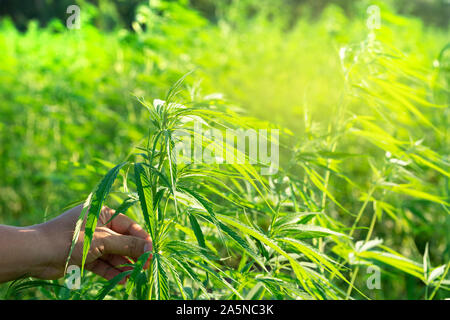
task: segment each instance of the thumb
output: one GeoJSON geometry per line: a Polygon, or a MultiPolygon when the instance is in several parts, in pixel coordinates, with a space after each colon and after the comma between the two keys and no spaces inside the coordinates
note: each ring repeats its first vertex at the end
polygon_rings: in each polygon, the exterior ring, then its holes
{"type": "Polygon", "coordinates": [[[152,251],[152,244],[151,242],[137,237],[125,235],[117,234],[111,234],[104,238],[104,254],[113,254],[135,258],[139,258],[144,252],[152,251]]]}

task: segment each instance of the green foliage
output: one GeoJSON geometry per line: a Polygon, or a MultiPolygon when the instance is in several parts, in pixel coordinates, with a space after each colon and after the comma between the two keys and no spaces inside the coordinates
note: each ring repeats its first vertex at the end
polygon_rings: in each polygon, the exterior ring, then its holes
{"type": "MultiPolygon", "coordinates": [[[[69,292],[56,281],[20,280],[3,289],[8,298],[83,299],[292,299],[398,298],[440,299],[448,297],[450,256],[449,165],[449,68],[448,31],[423,27],[419,20],[398,15],[382,4],[382,29],[368,34],[364,4],[349,18],[339,6],[328,6],[312,21],[303,15],[293,23],[282,10],[272,13],[268,1],[258,10],[240,11],[242,5],[253,9],[251,1],[221,6],[217,24],[209,21],[182,1],[153,1],[139,5],[132,29],[102,33],[86,19],[80,30],[66,30],[58,21],[41,30],[32,22],[25,33],[18,32],[6,18],[0,24],[0,177],[0,223],[12,224],[39,223],[58,213],[71,202],[84,202],[89,211],[84,253],[88,250],[99,210],[105,203],[144,225],[154,241],[150,270],[143,270],[146,254],[130,266],[134,269],[107,282],[85,272],[81,290],[69,292]],[[208,129],[280,128],[280,170],[274,176],[261,176],[258,172],[265,164],[185,164],[178,162],[174,151],[179,131],[193,135],[193,120],[200,120],[208,129]],[[369,266],[381,267],[381,290],[369,290],[366,271],[369,266]],[[130,276],[126,286],[117,285],[124,276],[130,276]],[[195,73],[179,78],[194,68],[195,73]]],[[[237,152],[232,145],[219,148],[224,157],[237,152]]],[[[203,148],[213,143],[212,138],[204,138],[203,148]]]]}

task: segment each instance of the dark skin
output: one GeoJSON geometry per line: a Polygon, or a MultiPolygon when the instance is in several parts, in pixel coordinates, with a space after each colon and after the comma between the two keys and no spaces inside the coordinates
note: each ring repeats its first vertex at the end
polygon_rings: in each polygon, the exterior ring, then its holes
{"type": "MultiPolygon", "coordinates": [[[[67,257],[69,252],[76,223],[82,210],[82,204],[65,212],[59,216],[45,223],[26,227],[15,227],[0,225],[0,282],[5,282],[17,279],[23,276],[29,276],[37,278],[51,280],[63,277],[67,257]]],[[[108,223],[115,211],[107,207],[103,207],[101,211],[97,225],[86,261],[85,268],[109,280],[122,272],[131,269],[120,265],[129,263],[138,258],[145,252],[152,250],[151,238],[143,228],[130,218],[121,213],[108,223]]],[[[68,265],[81,265],[83,248],[84,230],[84,224],[68,265]]],[[[149,260],[144,267],[148,268],[149,260]]],[[[121,283],[126,283],[125,278],[121,283]]]]}

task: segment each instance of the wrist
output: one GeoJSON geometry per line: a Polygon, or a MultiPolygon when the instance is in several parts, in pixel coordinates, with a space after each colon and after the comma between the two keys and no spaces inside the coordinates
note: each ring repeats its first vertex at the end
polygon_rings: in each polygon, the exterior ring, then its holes
{"type": "Polygon", "coordinates": [[[29,260],[27,273],[33,277],[39,277],[44,271],[50,263],[49,249],[47,245],[51,242],[47,239],[47,235],[43,231],[40,224],[27,227],[21,228],[24,235],[28,238],[26,242],[30,244],[26,254],[29,260]]]}
{"type": "Polygon", "coordinates": [[[56,230],[52,227],[50,222],[32,226],[26,228],[33,237],[33,243],[34,251],[32,260],[33,262],[30,266],[30,272],[31,276],[44,279],[54,279],[59,277],[64,267],[66,257],[69,251],[70,245],[67,245],[66,239],[56,230]]]}
{"type": "Polygon", "coordinates": [[[76,222],[81,212],[81,206],[78,206],[67,211],[61,215],[45,223],[30,227],[35,230],[39,238],[37,241],[39,243],[40,255],[38,258],[39,264],[38,270],[45,269],[41,273],[39,277],[49,279],[55,279],[64,275],[64,269],[70,250],[76,222]]]}
{"type": "Polygon", "coordinates": [[[44,241],[38,229],[33,226],[25,227],[20,227],[2,226],[0,233],[0,243],[8,243],[9,245],[0,248],[0,255],[1,259],[0,264],[1,277],[0,282],[12,280],[24,276],[35,276],[41,272],[45,265],[45,257],[42,253],[42,249],[44,246],[44,241]]]}

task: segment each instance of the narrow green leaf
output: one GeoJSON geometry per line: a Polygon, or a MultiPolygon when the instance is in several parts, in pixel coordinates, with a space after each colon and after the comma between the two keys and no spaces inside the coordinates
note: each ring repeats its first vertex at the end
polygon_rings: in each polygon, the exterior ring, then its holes
{"type": "Polygon", "coordinates": [[[197,220],[193,214],[189,214],[189,219],[193,230],[196,237],[198,243],[200,247],[206,248],[204,236],[200,226],[197,220]]]}
{"type": "Polygon", "coordinates": [[[135,180],[140,203],[142,211],[146,225],[147,230],[149,233],[152,239],[155,239],[156,231],[156,222],[154,217],[153,206],[153,196],[150,181],[141,163],[135,163],[134,167],[135,175],[135,180]]]}
{"type": "MultiPolygon", "coordinates": [[[[97,187],[92,197],[92,201],[87,216],[85,228],[85,233],[83,251],[82,265],[82,269],[81,274],[83,274],[84,267],[85,263],[90,247],[91,243],[97,224],[98,219],[104,202],[120,170],[128,162],[124,162],[116,166],[109,171],[104,177],[97,187]]],[[[84,211],[86,209],[87,207],[82,210],[84,211]]]]}

